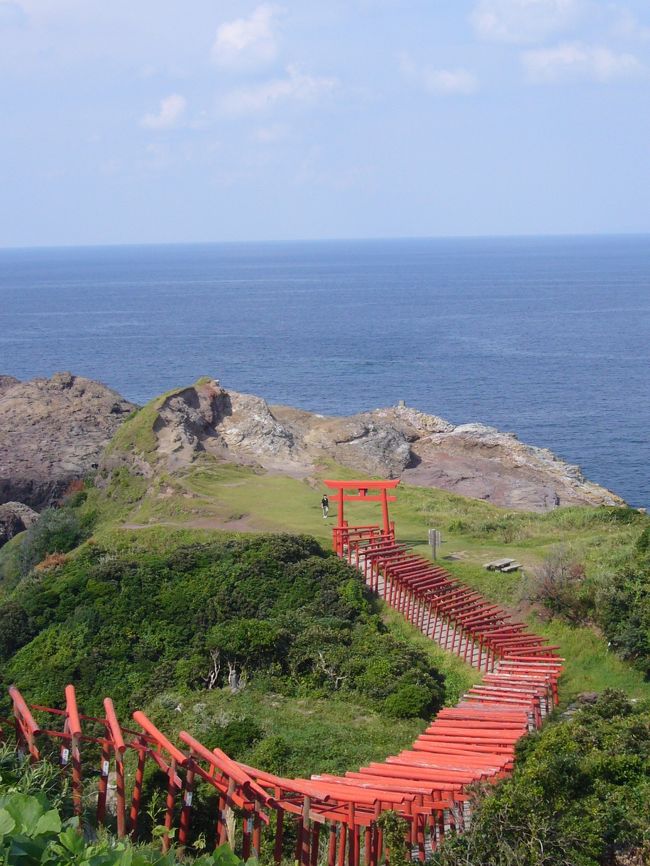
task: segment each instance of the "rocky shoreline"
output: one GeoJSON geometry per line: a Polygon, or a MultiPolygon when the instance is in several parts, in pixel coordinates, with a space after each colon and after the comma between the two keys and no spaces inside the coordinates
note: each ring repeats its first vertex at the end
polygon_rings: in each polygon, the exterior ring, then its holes
{"type": "Polygon", "coordinates": [[[514,435],[479,424],[452,425],[444,419],[402,406],[379,409],[347,417],[329,417],[286,406],[270,406],[263,398],[224,389],[216,379],[204,379],[159,398],[127,423],[134,425],[149,424],[150,451],[145,455],[137,444],[106,447],[137,407],[105,385],[67,373],[56,373],[50,378],[23,382],[0,375],[0,505],[13,501],[39,511],[59,498],[71,482],[85,476],[99,465],[127,464],[137,474],[154,475],[157,467],[172,473],[188,466],[202,451],[224,460],[258,466],[265,470],[308,478],[330,460],[364,475],[399,477],[409,483],[440,488],[513,509],[543,511],[566,505],[624,505],[622,498],[586,479],[578,467],[567,464],[548,450],[524,444],[514,435]]]}

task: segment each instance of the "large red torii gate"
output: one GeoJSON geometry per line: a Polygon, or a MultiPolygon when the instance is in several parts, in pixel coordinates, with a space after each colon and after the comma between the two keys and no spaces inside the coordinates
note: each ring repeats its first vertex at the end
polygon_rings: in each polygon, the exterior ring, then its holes
{"type": "Polygon", "coordinates": [[[388,503],[396,501],[396,496],[388,494],[388,490],[396,488],[400,482],[400,479],[384,480],[331,480],[324,480],[324,484],[332,491],[336,491],[332,498],[338,504],[337,525],[333,529],[335,550],[340,555],[342,555],[348,528],[348,524],[344,517],[344,502],[380,502],[382,506],[383,535],[387,537],[394,537],[394,525],[389,518],[388,503]],[[369,491],[379,491],[376,493],[369,493],[369,491]]]}

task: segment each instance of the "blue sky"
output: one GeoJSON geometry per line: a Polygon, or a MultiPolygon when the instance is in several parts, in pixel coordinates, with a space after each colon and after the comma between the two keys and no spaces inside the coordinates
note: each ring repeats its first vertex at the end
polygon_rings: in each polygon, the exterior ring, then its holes
{"type": "Polygon", "coordinates": [[[263,3],[217,0],[0,0],[0,202],[0,246],[311,238],[634,232],[650,232],[650,2],[643,0],[284,0],[263,3]]]}

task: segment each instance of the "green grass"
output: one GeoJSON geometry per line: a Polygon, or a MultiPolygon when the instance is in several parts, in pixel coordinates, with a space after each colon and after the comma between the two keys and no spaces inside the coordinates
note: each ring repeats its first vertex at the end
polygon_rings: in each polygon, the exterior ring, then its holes
{"type": "MultiPolygon", "coordinates": [[[[326,699],[288,697],[266,691],[263,682],[233,696],[227,689],[188,694],[165,693],[150,704],[147,711],[153,721],[168,735],[185,728],[211,748],[219,746],[217,725],[251,717],[262,729],[265,736],[280,736],[290,745],[290,755],[282,770],[285,774],[298,775],[325,772],[340,773],[374,760],[381,760],[409,746],[427,725],[421,720],[397,720],[384,718],[353,700],[330,697],[326,699]]],[[[254,763],[256,759],[254,746],[237,758],[254,763]]]]}
{"type": "Polygon", "coordinates": [[[12,537],[0,550],[0,600],[5,595],[12,591],[20,578],[20,549],[26,533],[26,530],[12,537]]]}
{"type": "Polygon", "coordinates": [[[606,642],[591,629],[586,627],[573,627],[556,619],[545,623],[531,615],[529,622],[536,632],[548,637],[553,645],[559,645],[561,653],[565,660],[563,676],[561,682],[561,700],[564,705],[580,693],[610,689],[621,690],[630,696],[641,699],[650,699],[650,683],[644,679],[643,674],[624,662],[608,650],[606,642]]]}

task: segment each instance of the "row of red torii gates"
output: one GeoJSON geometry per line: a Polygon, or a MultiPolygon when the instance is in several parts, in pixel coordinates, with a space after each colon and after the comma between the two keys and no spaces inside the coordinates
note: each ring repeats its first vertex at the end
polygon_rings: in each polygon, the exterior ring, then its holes
{"type": "Polygon", "coordinates": [[[29,704],[15,685],[9,689],[13,707],[13,722],[0,723],[0,739],[14,736],[18,749],[36,762],[54,741],[63,771],[70,774],[74,812],[88,821],[90,801],[96,825],[107,822],[109,782],[114,789],[109,818],[119,836],[139,837],[145,763],[151,760],[167,777],[163,848],[167,851],[173,835],[181,847],[193,844],[192,815],[196,782],[201,780],[215,790],[219,804],[213,817],[215,845],[229,842],[244,859],[260,855],[263,827],[273,834],[273,859],[277,865],[293,856],[300,866],[376,866],[388,859],[379,818],[384,811],[395,811],[406,821],[405,841],[413,859],[423,861],[448,833],[463,832],[471,819],[471,786],[478,782],[494,783],[512,771],[515,744],[522,735],[539,727],[558,701],[557,685],[562,661],[545,639],[529,632],[526,626],[436,565],[397,541],[387,506],[399,481],[325,481],[338,507],[338,521],[332,532],[336,553],[358,569],[369,587],[429,637],[482,672],[482,680],[465,694],[457,706],[443,709],[409,749],[341,776],[322,774],[306,779],[285,778],[235,761],[217,747],[212,749],[182,730],[176,745],[140,711],[133,712],[134,728],[120,724],[110,697],[105,699],[103,718],[81,714],[73,684],[66,687],[61,709],[29,704]],[[382,524],[351,527],[345,519],[345,502],[377,502],[382,504],[382,524]],[[84,751],[100,754],[98,781],[85,783],[82,762],[84,751]],[[126,753],[133,753],[134,772],[125,772],[126,753]],[[287,859],[289,839],[293,850],[287,859]]]}

